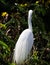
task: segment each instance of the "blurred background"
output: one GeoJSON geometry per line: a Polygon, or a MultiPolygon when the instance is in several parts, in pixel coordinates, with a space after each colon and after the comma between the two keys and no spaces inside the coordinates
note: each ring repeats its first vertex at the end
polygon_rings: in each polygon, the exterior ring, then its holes
{"type": "Polygon", "coordinates": [[[31,56],[29,60],[28,58],[28,61],[23,65],[50,65],[50,0],[29,0],[31,1],[27,0],[0,0],[0,65],[15,65],[15,63],[13,63],[13,53],[15,45],[19,36],[24,29],[28,28],[28,19],[27,21],[28,15],[28,10],[32,9],[34,11],[33,13],[32,22],[33,30],[34,38],[35,38],[32,50],[30,56],[31,56]]]}

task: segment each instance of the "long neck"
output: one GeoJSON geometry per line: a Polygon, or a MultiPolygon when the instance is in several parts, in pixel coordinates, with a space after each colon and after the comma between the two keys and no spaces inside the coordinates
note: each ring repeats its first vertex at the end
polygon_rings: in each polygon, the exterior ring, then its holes
{"type": "Polygon", "coordinates": [[[32,13],[28,13],[28,26],[31,31],[32,31],[32,25],[31,21],[32,17],[32,13]]]}

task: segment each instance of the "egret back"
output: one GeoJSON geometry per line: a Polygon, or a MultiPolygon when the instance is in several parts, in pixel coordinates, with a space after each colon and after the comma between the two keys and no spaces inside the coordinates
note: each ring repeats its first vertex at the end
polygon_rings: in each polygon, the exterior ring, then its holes
{"type": "Polygon", "coordinates": [[[16,62],[17,64],[21,64],[25,61],[23,60],[26,60],[31,50],[33,43],[33,34],[31,30],[29,29],[27,29],[23,31],[19,37],[19,38],[15,46],[14,57],[14,62],[16,62]]]}

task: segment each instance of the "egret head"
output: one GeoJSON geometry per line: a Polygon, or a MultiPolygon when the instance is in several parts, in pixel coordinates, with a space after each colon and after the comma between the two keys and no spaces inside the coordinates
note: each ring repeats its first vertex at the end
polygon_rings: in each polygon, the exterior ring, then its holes
{"type": "Polygon", "coordinates": [[[30,13],[32,17],[33,10],[29,10],[29,15],[30,13]]]}
{"type": "Polygon", "coordinates": [[[29,10],[28,15],[28,20],[31,20],[32,18],[32,16],[33,10],[29,10]]]}

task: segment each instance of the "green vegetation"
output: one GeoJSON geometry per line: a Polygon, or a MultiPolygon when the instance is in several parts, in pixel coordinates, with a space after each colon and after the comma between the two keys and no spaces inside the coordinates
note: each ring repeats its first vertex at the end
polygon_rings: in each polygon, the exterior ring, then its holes
{"type": "Polygon", "coordinates": [[[35,0],[30,0],[32,1],[26,0],[28,1],[24,0],[25,1],[21,0],[11,0],[13,1],[9,0],[8,1],[6,0],[0,0],[0,65],[15,65],[15,63],[13,63],[13,53],[16,42],[21,32],[28,27],[27,23],[29,22],[27,22],[28,10],[31,9],[34,11],[33,15],[32,19],[33,17],[32,21],[33,27],[33,33],[35,38],[33,48],[32,49],[30,58],[23,64],[26,65],[50,65],[50,0],[45,0],[47,1],[43,0],[37,0],[39,1],[35,0]]]}

